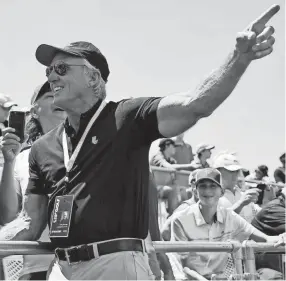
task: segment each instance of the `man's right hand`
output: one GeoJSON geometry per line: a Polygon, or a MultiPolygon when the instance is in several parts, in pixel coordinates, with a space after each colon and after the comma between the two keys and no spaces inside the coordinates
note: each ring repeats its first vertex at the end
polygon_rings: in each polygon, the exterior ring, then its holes
{"type": "Polygon", "coordinates": [[[15,130],[15,129],[9,127],[2,130],[2,134],[3,136],[0,142],[0,147],[2,151],[4,158],[5,162],[13,162],[18,154],[20,153],[21,148],[22,144],[20,142],[20,138],[16,135],[14,134],[15,130]]]}
{"type": "Polygon", "coordinates": [[[256,188],[252,188],[250,189],[249,189],[242,193],[242,195],[240,199],[240,202],[241,200],[244,206],[245,204],[245,206],[252,202],[256,203],[258,199],[259,194],[261,191],[260,189],[256,188]]]}
{"type": "Polygon", "coordinates": [[[280,7],[279,5],[274,5],[266,11],[250,24],[244,32],[240,32],[237,36],[237,41],[236,48],[239,53],[247,57],[249,61],[255,59],[259,59],[268,55],[273,51],[273,45],[275,41],[274,37],[272,36],[274,32],[274,28],[267,25],[268,21],[279,11],[280,7]]]}

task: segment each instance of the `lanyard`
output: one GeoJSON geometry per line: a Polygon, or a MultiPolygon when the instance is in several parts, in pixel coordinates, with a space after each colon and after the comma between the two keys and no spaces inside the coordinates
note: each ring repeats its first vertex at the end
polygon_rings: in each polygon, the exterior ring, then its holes
{"type": "MultiPolygon", "coordinates": [[[[67,138],[65,131],[63,131],[62,138],[64,157],[64,163],[66,168],[67,174],[68,176],[68,174],[72,168],[81,148],[83,144],[90,129],[98,117],[101,112],[107,104],[107,102],[106,101],[102,101],[101,105],[95,113],[92,118],[89,122],[85,130],[76,147],[73,153],[69,159],[68,147],[67,138]]],[[[65,181],[68,181],[68,177],[66,177],[65,181]]]]}

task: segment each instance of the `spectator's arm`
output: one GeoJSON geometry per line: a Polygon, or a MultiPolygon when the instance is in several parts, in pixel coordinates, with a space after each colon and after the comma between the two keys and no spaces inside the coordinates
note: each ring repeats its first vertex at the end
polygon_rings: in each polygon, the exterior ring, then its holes
{"type": "Polygon", "coordinates": [[[159,153],[155,155],[154,155],[151,160],[150,165],[152,165],[169,169],[176,170],[182,170],[186,169],[189,170],[191,166],[191,164],[171,164],[167,161],[166,160],[162,154],[163,153],[159,153]]]}
{"type": "Polygon", "coordinates": [[[190,269],[191,268],[185,267],[184,268],[184,272],[187,276],[189,281],[190,280],[206,281],[208,281],[208,279],[207,279],[195,271],[190,269]]]}
{"type": "Polygon", "coordinates": [[[21,206],[20,202],[21,198],[21,191],[19,182],[15,179],[14,175],[15,161],[11,162],[6,162],[5,160],[4,164],[0,186],[0,206],[1,220],[1,224],[3,225],[10,222],[15,219],[19,211],[21,206]]]}
{"type": "Polygon", "coordinates": [[[265,234],[259,230],[254,227],[243,218],[237,214],[233,212],[231,214],[231,219],[232,223],[237,227],[234,231],[234,238],[237,238],[240,234],[239,240],[244,240],[248,239],[253,240],[256,242],[267,242],[274,243],[278,241],[278,236],[269,236],[265,234]]]}
{"type": "Polygon", "coordinates": [[[259,194],[261,191],[257,188],[251,188],[253,189],[249,189],[244,192],[243,192],[241,197],[238,201],[233,204],[232,209],[232,210],[238,214],[240,213],[243,207],[247,205],[251,202],[256,202],[258,198],[259,194]]]}
{"type": "Polygon", "coordinates": [[[0,231],[0,240],[24,240],[33,241],[39,239],[41,235],[47,224],[47,213],[48,197],[45,195],[28,194],[30,195],[25,196],[25,200],[23,209],[16,219],[3,227],[0,231]]]}
{"type": "Polygon", "coordinates": [[[236,213],[239,214],[245,205],[242,201],[238,201],[234,203],[230,208],[231,209],[236,213]]]}
{"type": "Polygon", "coordinates": [[[173,219],[173,216],[170,216],[166,221],[163,226],[161,231],[162,239],[165,241],[170,241],[171,239],[171,223],[173,219]]]}
{"type": "Polygon", "coordinates": [[[170,262],[166,254],[167,253],[157,253],[157,258],[159,262],[161,270],[163,271],[164,275],[164,280],[175,280],[175,279],[170,262]]]}

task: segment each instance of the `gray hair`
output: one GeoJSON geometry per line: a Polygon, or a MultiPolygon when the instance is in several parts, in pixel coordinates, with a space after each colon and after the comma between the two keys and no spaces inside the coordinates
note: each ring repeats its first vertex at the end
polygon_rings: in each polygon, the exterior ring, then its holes
{"type": "Polygon", "coordinates": [[[84,70],[85,76],[86,74],[88,84],[90,88],[92,88],[96,96],[101,99],[105,99],[106,97],[106,92],[105,81],[102,79],[100,71],[89,63],[86,59],[85,61],[84,70]]]}

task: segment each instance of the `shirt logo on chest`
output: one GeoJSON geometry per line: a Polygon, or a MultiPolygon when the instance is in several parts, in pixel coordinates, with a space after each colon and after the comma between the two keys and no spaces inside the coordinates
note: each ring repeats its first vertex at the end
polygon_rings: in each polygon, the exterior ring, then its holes
{"type": "Polygon", "coordinates": [[[97,144],[98,142],[97,136],[93,136],[91,141],[93,144],[97,144]]]}

